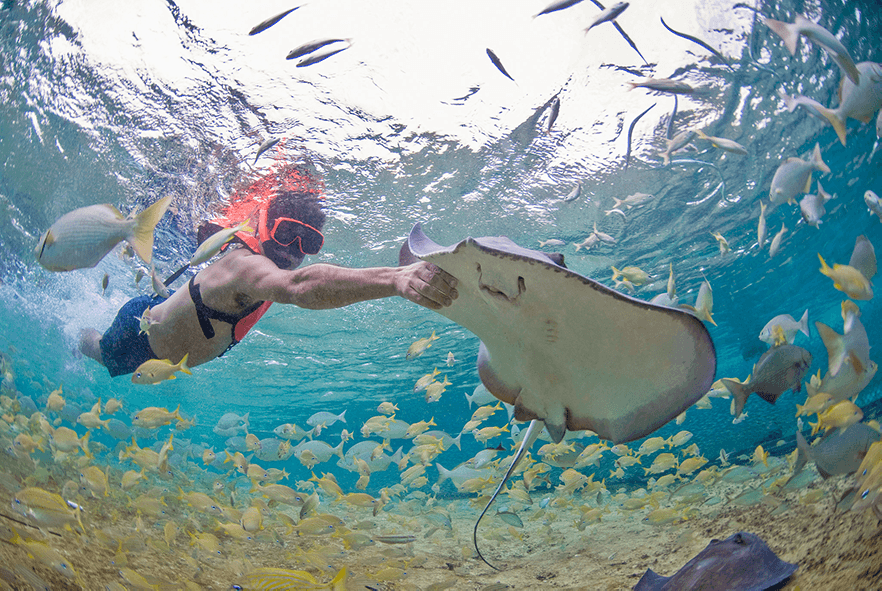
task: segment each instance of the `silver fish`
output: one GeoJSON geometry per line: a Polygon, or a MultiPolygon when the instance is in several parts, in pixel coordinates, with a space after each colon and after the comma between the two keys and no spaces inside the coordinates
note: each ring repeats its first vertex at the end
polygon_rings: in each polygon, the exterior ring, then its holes
{"type": "Polygon", "coordinates": [[[543,15],[548,14],[568,8],[577,4],[583,0],[560,0],[547,6],[540,12],[536,14],[533,18],[543,15]]]}
{"type": "Polygon", "coordinates": [[[734,416],[741,414],[750,393],[756,393],[770,404],[774,404],[781,394],[790,389],[801,391],[801,381],[811,365],[812,355],[806,350],[801,347],[787,344],[772,348],[762,355],[753,368],[751,380],[747,384],[742,384],[734,380],[723,378],[723,383],[733,395],[734,416]]]}
{"type": "Polygon", "coordinates": [[[581,194],[581,185],[578,185],[568,193],[566,197],[562,200],[567,203],[571,202],[579,198],[581,194]]]}
{"type": "Polygon", "coordinates": [[[321,39],[308,42],[290,51],[286,57],[286,60],[289,60],[298,58],[313,52],[327,45],[339,42],[351,42],[351,40],[347,38],[333,38],[329,39],[321,39]]]}
{"type": "Polygon", "coordinates": [[[254,162],[255,164],[261,155],[270,149],[280,141],[280,138],[270,138],[261,143],[258,149],[254,162]]]}
{"type": "Polygon", "coordinates": [[[558,117],[560,109],[560,100],[556,95],[552,100],[551,104],[549,108],[549,114],[548,119],[546,125],[546,133],[550,133],[553,125],[558,117]]]}
{"type": "Polygon", "coordinates": [[[346,46],[337,48],[331,48],[315,53],[311,56],[298,62],[295,67],[306,67],[323,61],[351,47],[352,43],[350,41],[346,46]]]}
{"type": "Polygon", "coordinates": [[[597,15],[588,27],[583,31],[586,33],[596,26],[603,23],[615,20],[624,10],[628,8],[629,4],[628,2],[620,2],[608,8],[607,8],[597,15]]]}
{"type": "Polygon", "coordinates": [[[44,233],[35,249],[35,256],[42,266],[51,271],[68,271],[96,266],[122,239],[128,241],[135,249],[141,259],[148,263],[152,260],[154,230],[173,199],[169,196],[161,199],[135,216],[125,217],[114,207],[108,204],[93,205],[77,209],[62,216],[44,233]]]}
{"type": "Polygon", "coordinates": [[[882,221],[882,199],[871,190],[867,190],[864,195],[864,200],[871,213],[877,215],[881,223],[882,221]]]}
{"type": "Polygon", "coordinates": [[[494,51],[487,47],[486,52],[488,56],[496,68],[507,77],[514,82],[514,78],[510,75],[502,64],[501,61],[494,51]]]}
{"type": "Polygon", "coordinates": [[[691,94],[696,90],[686,83],[674,80],[663,78],[659,79],[655,78],[647,78],[642,81],[637,83],[629,82],[631,89],[638,88],[644,88],[660,92],[665,92],[679,94],[691,94]]]}
{"type": "Polygon", "coordinates": [[[249,32],[249,36],[255,35],[273,26],[289,14],[299,8],[299,6],[297,6],[265,20],[252,28],[249,32]]]}
{"type": "Polygon", "coordinates": [[[835,36],[824,28],[798,14],[793,24],[767,18],[764,19],[767,26],[783,40],[791,55],[795,55],[800,35],[805,36],[828,52],[836,63],[854,84],[859,84],[861,74],[849,54],[847,50],[835,36]]]}

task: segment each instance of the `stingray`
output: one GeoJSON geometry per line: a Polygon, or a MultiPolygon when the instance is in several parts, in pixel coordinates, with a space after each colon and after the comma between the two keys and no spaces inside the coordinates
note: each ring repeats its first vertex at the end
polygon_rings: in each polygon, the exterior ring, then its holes
{"type": "Polygon", "coordinates": [[[407,265],[418,258],[432,263],[457,278],[458,299],[438,312],[475,334],[480,340],[477,367],[482,384],[497,398],[514,406],[517,421],[532,421],[509,470],[490,500],[491,504],[522,457],[538,436],[543,423],[554,442],[561,441],[567,430],[591,430],[601,438],[617,443],[635,440],[652,433],[691,406],[709,390],[716,370],[716,352],[704,323],[685,311],[652,304],[620,293],[564,267],[563,256],[522,248],[506,237],[467,238],[446,248],[432,241],[416,223],[401,250],[399,262],[407,265]]]}
{"type": "Polygon", "coordinates": [[[724,540],[711,540],[707,547],[692,559],[671,577],[664,577],[648,569],[635,587],[633,591],[669,591],[687,589],[694,591],[724,589],[742,591],[761,591],[779,584],[791,576],[799,566],[780,560],[763,540],[753,533],[739,532],[724,540]]]}

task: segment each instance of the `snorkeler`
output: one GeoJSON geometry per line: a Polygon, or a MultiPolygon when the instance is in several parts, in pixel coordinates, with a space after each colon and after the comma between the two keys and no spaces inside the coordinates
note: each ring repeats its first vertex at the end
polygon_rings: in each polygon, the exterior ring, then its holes
{"type": "Polygon", "coordinates": [[[123,305],[111,326],[103,335],[93,328],[81,332],[79,349],[83,354],[102,363],[113,377],[131,373],[148,359],[167,359],[177,363],[187,354],[189,367],[202,364],[222,355],[241,340],[273,303],[291,304],[310,309],[330,309],[372,299],[399,296],[430,309],[439,309],[449,305],[457,296],[455,278],[433,265],[423,262],[401,267],[347,268],[320,263],[298,268],[307,255],[317,255],[325,239],[321,231],[325,220],[316,183],[306,171],[288,165],[258,181],[246,190],[246,199],[240,200],[237,214],[232,206],[224,217],[199,227],[199,242],[225,227],[233,227],[247,216],[256,228],[237,232],[222,256],[192,277],[185,288],[171,292],[171,296],[139,296],[123,305]]]}

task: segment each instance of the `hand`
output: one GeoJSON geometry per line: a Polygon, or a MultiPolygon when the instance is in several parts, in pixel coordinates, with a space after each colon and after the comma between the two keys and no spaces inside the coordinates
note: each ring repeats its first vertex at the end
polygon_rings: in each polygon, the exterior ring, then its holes
{"type": "Polygon", "coordinates": [[[449,306],[458,296],[456,289],[457,279],[431,263],[421,261],[407,266],[398,268],[398,276],[397,287],[400,296],[413,302],[430,309],[437,310],[449,306]]]}

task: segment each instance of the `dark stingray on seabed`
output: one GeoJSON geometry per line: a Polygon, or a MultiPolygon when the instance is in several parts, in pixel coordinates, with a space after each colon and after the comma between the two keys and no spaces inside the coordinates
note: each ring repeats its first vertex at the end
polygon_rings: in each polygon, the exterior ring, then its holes
{"type": "Polygon", "coordinates": [[[708,546],[671,577],[664,577],[648,569],[635,587],[633,591],[672,591],[679,590],[702,591],[716,591],[724,589],[730,591],[761,591],[773,588],[789,578],[799,566],[781,560],[758,535],[740,531],[724,540],[711,540],[708,546]]]}

